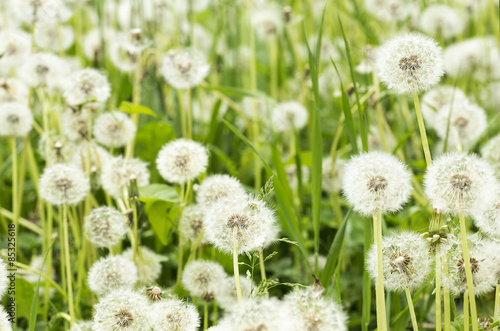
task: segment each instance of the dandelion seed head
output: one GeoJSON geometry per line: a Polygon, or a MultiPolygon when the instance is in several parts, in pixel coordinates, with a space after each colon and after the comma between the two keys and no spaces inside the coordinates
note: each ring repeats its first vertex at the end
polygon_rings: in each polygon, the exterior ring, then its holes
{"type": "Polygon", "coordinates": [[[437,123],[438,111],[441,109],[445,110],[444,106],[448,104],[448,111],[450,106],[456,103],[466,102],[467,98],[464,92],[460,89],[445,85],[441,85],[433,88],[424,94],[422,98],[421,107],[422,113],[425,120],[426,127],[427,126],[437,130],[437,123]]]}
{"type": "Polygon", "coordinates": [[[258,37],[263,39],[270,35],[279,35],[283,29],[284,25],[282,16],[282,12],[279,6],[275,4],[267,4],[257,10],[255,10],[251,19],[251,23],[255,30],[258,37]]]}
{"type": "MultiPolygon", "coordinates": [[[[203,231],[203,222],[204,216],[206,212],[206,207],[198,204],[195,205],[191,205],[184,208],[180,221],[180,230],[182,234],[182,238],[187,241],[188,239],[194,244],[203,231]]],[[[207,240],[204,235],[201,239],[200,244],[206,244],[207,240]]]]}
{"type": "Polygon", "coordinates": [[[484,233],[496,239],[500,239],[500,197],[497,197],[494,204],[491,207],[474,214],[473,216],[476,226],[484,233]]]}
{"type": "MultiPolygon", "coordinates": [[[[384,274],[384,285],[388,291],[402,292],[407,287],[412,290],[422,285],[430,274],[433,261],[429,252],[429,245],[417,232],[404,231],[403,232],[392,234],[383,238],[382,245],[383,264],[384,274]]],[[[374,243],[369,251],[366,266],[369,273],[372,279],[377,279],[378,273],[377,247],[374,243]]]]}
{"type": "Polygon", "coordinates": [[[163,58],[161,68],[161,72],[166,81],[176,89],[182,90],[191,88],[200,84],[208,74],[210,67],[203,55],[194,49],[183,49],[179,50],[170,50],[163,58]]]}
{"type": "Polygon", "coordinates": [[[88,126],[89,116],[89,112],[87,109],[83,109],[80,111],[75,111],[71,109],[68,109],[61,114],[61,122],[64,135],[71,141],[76,141],[87,140],[89,137],[88,126]]]}
{"type": "Polygon", "coordinates": [[[138,273],[137,268],[133,262],[122,256],[110,256],[100,258],[98,261],[93,264],[88,273],[88,283],[91,290],[98,295],[102,295],[111,292],[120,292],[133,287],[138,280],[138,273]]]}
{"type": "Polygon", "coordinates": [[[205,235],[208,241],[224,252],[231,253],[233,250],[234,240],[238,243],[239,254],[243,254],[266,246],[276,240],[278,232],[274,211],[269,208],[265,202],[253,197],[249,196],[247,200],[233,199],[220,200],[212,205],[205,215],[204,221],[205,235]]]}
{"type": "Polygon", "coordinates": [[[463,32],[465,25],[465,21],[456,10],[446,5],[431,5],[424,10],[420,18],[420,28],[427,34],[438,37],[449,38],[456,36],[463,32]]]}
{"type": "Polygon", "coordinates": [[[185,331],[196,331],[200,325],[200,316],[195,306],[179,299],[168,299],[156,302],[151,306],[150,317],[154,331],[172,330],[185,331]]]}
{"type": "Polygon", "coordinates": [[[10,316],[4,309],[3,306],[0,306],[0,329],[3,331],[12,331],[12,326],[9,320],[10,316]]]}
{"type": "Polygon", "coordinates": [[[19,69],[18,74],[20,79],[25,82],[28,86],[35,87],[43,86],[48,88],[46,89],[51,92],[59,89],[68,71],[67,63],[57,56],[50,53],[34,53],[27,58],[19,69]]]}
{"type": "Polygon", "coordinates": [[[308,117],[308,112],[306,108],[301,104],[295,101],[279,103],[272,111],[271,118],[273,125],[274,129],[279,132],[291,130],[295,129],[299,130],[305,127],[307,123],[308,117]]]}
{"type": "Polygon", "coordinates": [[[398,36],[388,41],[378,49],[376,63],[378,76],[383,83],[400,94],[425,91],[438,83],[443,73],[443,62],[441,49],[433,39],[418,33],[411,33],[398,36]]]}
{"type": "Polygon", "coordinates": [[[67,80],[64,92],[64,98],[68,104],[74,106],[82,104],[89,101],[93,101],[102,103],[106,102],[110,95],[111,89],[107,77],[96,70],[91,68],[86,68],[75,72],[69,76],[68,80],[67,80]]]}
{"type": "Polygon", "coordinates": [[[27,86],[20,80],[16,78],[0,78],[0,103],[9,102],[18,102],[26,105],[28,98],[29,94],[29,90],[27,86]]]}
{"type": "Polygon", "coordinates": [[[72,16],[72,12],[65,4],[59,0],[20,0],[13,3],[13,12],[23,23],[31,24],[34,22],[63,22],[68,20],[72,16]]]}
{"type": "Polygon", "coordinates": [[[0,300],[6,292],[7,290],[9,281],[7,268],[7,264],[0,258],[0,300]]]}
{"type": "Polygon", "coordinates": [[[149,315],[149,311],[151,307],[146,297],[140,294],[127,289],[122,289],[118,291],[113,291],[102,297],[98,303],[94,307],[94,316],[93,331],[125,330],[148,331],[151,329],[152,325],[149,315]]]}
{"type": "Polygon", "coordinates": [[[0,103],[0,135],[8,137],[22,137],[27,135],[31,130],[33,122],[33,116],[31,111],[28,107],[21,103],[13,101],[14,102],[8,102],[0,103]]]}
{"type": "Polygon", "coordinates": [[[197,142],[181,138],[167,143],[162,148],[159,153],[156,161],[157,167],[162,177],[167,181],[172,183],[181,184],[194,179],[206,170],[208,163],[208,156],[207,151],[204,146],[197,142]]]}
{"type": "Polygon", "coordinates": [[[499,190],[497,181],[492,168],[488,163],[473,154],[457,153],[448,153],[435,160],[432,165],[427,168],[427,172],[424,179],[425,193],[429,199],[433,207],[444,213],[458,214],[461,210],[467,215],[478,213],[483,210],[492,206],[499,190]]]}
{"type": "Polygon", "coordinates": [[[130,183],[130,178],[133,174],[136,178],[138,187],[149,185],[150,172],[149,172],[147,163],[135,158],[124,159],[123,157],[119,156],[120,157],[115,157],[108,161],[102,169],[101,180],[104,190],[114,197],[122,197],[123,193],[123,190],[128,190],[130,183]]]}
{"type": "Polygon", "coordinates": [[[46,167],[40,179],[39,186],[39,191],[41,198],[53,205],[72,205],[77,204],[86,197],[90,189],[89,180],[81,170],[75,167],[62,164],[56,164],[50,167],[46,167]]]}
{"type": "Polygon", "coordinates": [[[94,322],[92,321],[81,321],[83,322],[79,322],[69,329],[69,331],[93,331],[93,326],[94,322]]]}
{"type": "Polygon", "coordinates": [[[490,163],[493,167],[495,171],[497,178],[500,178],[500,135],[497,135],[489,140],[483,147],[481,150],[481,153],[484,159],[490,163]]]}
{"type": "MultiPolygon", "coordinates": [[[[215,298],[222,309],[226,311],[231,311],[237,308],[238,304],[237,290],[235,281],[234,276],[228,276],[220,282],[220,287],[215,293],[215,298]]],[[[240,285],[242,293],[242,298],[247,298],[250,296],[252,288],[257,288],[244,276],[240,276],[240,285]]]]}
{"type": "Polygon", "coordinates": [[[222,175],[217,174],[206,177],[196,190],[196,200],[199,205],[209,207],[214,203],[221,199],[228,199],[226,198],[236,199],[240,198],[244,200],[246,199],[246,193],[242,185],[239,180],[228,175],[222,175]]]}
{"type": "Polygon", "coordinates": [[[85,220],[84,229],[86,238],[97,247],[111,247],[119,243],[123,239],[129,228],[128,223],[128,218],[116,209],[111,207],[100,207],[92,210],[85,220]]]}
{"type": "Polygon", "coordinates": [[[221,265],[215,262],[200,260],[195,260],[186,265],[182,275],[182,283],[192,296],[202,298],[206,301],[212,301],[217,292],[221,287],[220,283],[226,279],[227,275],[221,265]]]}
{"type": "MultiPolygon", "coordinates": [[[[82,46],[84,55],[91,60],[96,60],[100,56],[102,56],[100,32],[98,28],[94,28],[87,33],[84,37],[82,46]]],[[[104,40],[105,44],[111,44],[113,40],[115,40],[117,32],[115,30],[105,27],[103,31],[104,33],[104,40]]]]}
{"type": "Polygon", "coordinates": [[[31,39],[30,35],[20,30],[8,29],[0,31],[0,65],[9,68],[13,68],[20,65],[26,61],[29,56],[31,52],[31,39]]]}
{"type": "Polygon", "coordinates": [[[322,186],[325,191],[329,193],[337,193],[341,191],[342,185],[342,180],[345,167],[347,161],[339,158],[335,159],[335,164],[332,163],[331,157],[325,157],[322,162],[322,186]]]}
{"type": "Polygon", "coordinates": [[[93,129],[96,141],[107,147],[113,147],[115,148],[124,146],[135,138],[136,130],[136,126],[132,119],[131,119],[124,113],[117,111],[111,111],[100,115],[96,120],[93,129]]]}
{"type": "MultiPolygon", "coordinates": [[[[140,246],[141,253],[138,258],[137,263],[138,276],[139,282],[145,284],[150,285],[156,282],[160,275],[162,270],[161,260],[161,256],[157,254],[153,251],[145,246],[140,246]]],[[[129,248],[123,252],[122,256],[132,261],[134,260],[134,253],[132,248],[129,248]]]]}
{"type": "Polygon", "coordinates": [[[373,216],[379,209],[382,214],[399,211],[408,200],[412,191],[411,180],[411,174],[405,165],[392,155],[382,152],[369,152],[354,157],[344,166],[343,187],[344,193],[348,201],[358,213],[368,216],[373,216]]]}
{"type": "Polygon", "coordinates": [[[58,24],[53,22],[39,22],[35,24],[34,35],[34,40],[36,45],[42,49],[49,51],[56,52],[67,50],[70,46],[71,47],[74,41],[74,33],[72,27],[58,24]]]}

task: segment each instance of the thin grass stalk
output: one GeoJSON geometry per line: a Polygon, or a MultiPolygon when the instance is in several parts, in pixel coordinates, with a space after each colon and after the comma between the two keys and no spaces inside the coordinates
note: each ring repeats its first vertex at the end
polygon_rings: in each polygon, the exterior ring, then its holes
{"type": "MultiPolygon", "coordinates": [[[[497,322],[499,319],[500,300],[500,284],[498,283],[497,282],[495,294],[494,314],[494,318],[493,323],[497,322]]],[[[494,331],[498,331],[498,327],[496,327],[492,330],[494,331]]]]}
{"type": "Polygon", "coordinates": [[[387,331],[387,322],[385,300],[384,292],[383,273],[383,266],[382,243],[382,220],[381,211],[377,209],[377,213],[373,217],[374,236],[375,238],[377,248],[378,270],[377,278],[376,283],[376,303],[377,325],[379,331],[387,331]]]}
{"type": "MultiPolygon", "coordinates": [[[[261,274],[261,278],[262,282],[266,283],[267,281],[266,273],[265,268],[263,253],[263,249],[261,249],[259,253],[259,265],[261,274]]],[[[269,298],[269,295],[267,287],[266,287],[264,291],[266,298],[269,298]]]]}
{"type": "Polygon", "coordinates": [[[440,248],[439,243],[436,246],[436,251],[435,255],[436,263],[435,271],[436,269],[435,276],[436,287],[435,294],[435,298],[436,318],[436,331],[441,331],[442,324],[442,320],[441,297],[441,259],[439,249],[440,248]]]}
{"type": "Polygon", "coordinates": [[[417,92],[413,92],[413,99],[416,111],[417,119],[423,147],[426,163],[428,167],[432,164],[432,160],[430,151],[426,132],[425,125],[421,109],[419,99],[417,92]]]}
{"type": "Polygon", "coordinates": [[[409,309],[412,322],[413,329],[414,331],[418,331],[418,325],[415,312],[411,295],[410,291],[408,287],[405,287],[405,292],[409,309]]]}
{"type": "Polygon", "coordinates": [[[63,240],[64,244],[64,253],[67,283],[67,290],[69,310],[69,314],[71,318],[71,322],[70,323],[72,327],[75,324],[76,318],[74,306],[73,293],[72,278],[70,258],[69,240],[67,218],[68,213],[66,203],[62,207],[62,219],[61,223],[63,235],[64,236],[63,240]]]}

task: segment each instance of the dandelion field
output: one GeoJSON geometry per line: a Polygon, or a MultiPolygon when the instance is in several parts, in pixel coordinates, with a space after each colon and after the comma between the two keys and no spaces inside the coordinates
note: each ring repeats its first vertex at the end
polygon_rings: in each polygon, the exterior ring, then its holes
{"type": "Polygon", "coordinates": [[[435,330],[498,330],[500,321],[500,29],[498,0],[364,0],[342,1],[290,0],[15,0],[0,3],[0,331],[23,330],[113,331],[118,330],[226,331],[435,330]]]}

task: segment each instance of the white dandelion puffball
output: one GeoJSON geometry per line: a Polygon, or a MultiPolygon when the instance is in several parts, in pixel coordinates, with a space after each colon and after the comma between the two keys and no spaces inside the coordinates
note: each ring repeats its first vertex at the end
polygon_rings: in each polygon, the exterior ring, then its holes
{"type": "Polygon", "coordinates": [[[52,22],[39,22],[35,24],[34,37],[35,44],[39,47],[46,50],[54,52],[63,51],[68,49],[73,44],[74,40],[74,33],[72,27],[68,26],[61,25],[55,24],[52,22]]]}
{"type": "Polygon", "coordinates": [[[280,7],[276,4],[265,4],[265,5],[254,11],[251,19],[251,23],[255,30],[258,37],[262,39],[272,35],[279,35],[283,29],[284,25],[282,12],[280,7]]]}
{"type": "Polygon", "coordinates": [[[471,146],[483,135],[486,130],[488,125],[485,111],[480,107],[473,103],[467,100],[458,100],[450,104],[446,104],[439,109],[435,121],[435,127],[437,132],[441,139],[445,139],[448,134],[448,142],[452,145],[467,148],[471,146]],[[448,120],[449,122],[449,131],[448,128],[448,120]]]}
{"type": "Polygon", "coordinates": [[[163,58],[161,66],[161,72],[166,81],[176,89],[184,90],[185,89],[189,89],[198,85],[203,81],[208,74],[210,67],[203,55],[194,49],[183,49],[179,50],[170,50],[163,58]]]}
{"type": "Polygon", "coordinates": [[[300,331],[301,330],[309,331],[320,330],[325,330],[347,331],[347,316],[343,311],[340,305],[335,302],[331,299],[324,298],[322,295],[322,290],[317,290],[311,287],[305,288],[297,288],[285,296],[284,301],[290,306],[290,312],[296,326],[294,330],[300,331]]]}
{"type": "Polygon", "coordinates": [[[217,174],[206,177],[196,190],[196,200],[198,204],[206,207],[210,207],[214,203],[221,199],[231,198],[232,199],[238,199],[236,198],[246,199],[246,193],[242,185],[239,180],[228,175],[223,175],[217,174]]]}
{"type": "Polygon", "coordinates": [[[243,300],[230,314],[226,314],[220,324],[232,331],[261,330],[286,331],[295,330],[294,319],[291,313],[288,305],[274,298],[268,299],[261,298],[259,299],[251,299],[243,300]]]}
{"type": "MultiPolygon", "coordinates": [[[[101,41],[100,32],[98,28],[94,28],[85,35],[83,39],[83,52],[86,57],[91,60],[95,60],[98,59],[102,52],[101,47],[102,46],[101,41]]],[[[103,36],[105,44],[109,44],[115,39],[117,32],[109,27],[105,27],[104,30],[104,36],[103,36]]]]}
{"type": "MultiPolygon", "coordinates": [[[[285,167],[285,173],[288,183],[289,187],[292,189],[297,189],[299,182],[298,174],[297,169],[297,165],[294,163],[286,166],[285,167]]],[[[305,185],[309,182],[310,176],[310,170],[307,166],[303,165],[301,167],[302,184],[305,185]]]]}
{"type": "Polygon", "coordinates": [[[144,296],[130,290],[122,289],[118,291],[113,291],[101,298],[99,302],[94,307],[94,318],[93,331],[107,331],[114,330],[118,331],[122,330],[135,331],[151,331],[152,325],[149,313],[151,309],[148,299],[144,296]]]}
{"type": "Polygon", "coordinates": [[[221,265],[216,262],[200,260],[196,260],[187,264],[182,275],[182,285],[190,292],[191,296],[203,298],[206,301],[212,301],[217,292],[221,287],[221,283],[226,279],[227,275],[221,265]]]}
{"type": "Polygon", "coordinates": [[[9,281],[7,268],[8,268],[6,263],[0,257],[0,300],[6,292],[7,290],[9,281]]]}
{"type": "Polygon", "coordinates": [[[35,53],[30,55],[20,68],[18,73],[21,80],[23,80],[27,85],[32,87],[45,86],[51,91],[58,89],[68,70],[67,65],[60,57],[50,53],[35,53]]]}
{"type": "Polygon", "coordinates": [[[467,215],[472,215],[480,212],[492,206],[499,190],[498,184],[491,166],[484,160],[473,154],[458,153],[447,153],[435,160],[432,165],[427,168],[427,172],[424,179],[425,193],[434,208],[437,208],[440,212],[445,213],[458,214],[461,210],[467,215]]]}
{"type": "Polygon", "coordinates": [[[69,140],[74,141],[78,141],[85,140],[89,138],[88,126],[89,118],[89,111],[86,109],[79,110],[67,109],[61,115],[61,119],[62,129],[64,134],[69,140]]]}
{"type": "Polygon", "coordinates": [[[128,117],[125,113],[117,111],[112,111],[100,115],[95,121],[93,129],[96,141],[107,147],[113,147],[115,148],[124,146],[135,138],[136,130],[136,126],[133,120],[128,117]]]}
{"type": "Polygon", "coordinates": [[[491,207],[473,215],[474,221],[477,227],[484,233],[496,239],[500,239],[500,196],[496,198],[495,202],[491,207]]]}
{"type": "Polygon", "coordinates": [[[33,121],[33,116],[31,111],[28,107],[21,103],[15,102],[6,102],[4,103],[0,103],[0,135],[10,137],[19,137],[26,136],[30,131],[32,127],[33,121]]]}
{"type": "Polygon", "coordinates": [[[116,198],[122,197],[123,193],[123,189],[127,191],[130,185],[130,178],[133,174],[136,178],[138,187],[149,185],[150,173],[148,169],[148,164],[136,158],[132,158],[126,159],[121,156],[117,157],[114,157],[105,164],[102,170],[101,177],[102,186],[107,193],[116,198]]]}
{"type": "Polygon", "coordinates": [[[134,263],[128,259],[122,256],[116,256],[109,255],[109,256],[100,258],[98,261],[93,264],[88,273],[88,283],[91,290],[98,295],[102,295],[111,292],[119,292],[125,289],[132,289],[132,288],[138,280],[138,272],[134,263]]]}
{"type": "Polygon", "coordinates": [[[233,253],[234,241],[238,246],[238,251],[240,255],[266,246],[272,243],[277,238],[278,230],[274,211],[269,208],[265,202],[253,197],[249,196],[247,201],[227,199],[221,200],[213,204],[211,208],[207,211],[204,220],[205,235],[208,241],[213,244],[220,250],[227,253],[233,253]]]}
{"type": "Polygon", "coordinates": [[[441,85],[433,88],[424,94],[422,98],[421,105],[422,114],[425,120],[425,125],[431,128],[437,129],[436,119],[438,115],[438,111],[445,105],[455,104],[455,102],[463,102],[467,100],[465,93],[460,89],[445,85],[441,85]]]}
{"type": "Polygon", "coordinates": [[[337,193],[341,191],[342,185],[342,181],[343,175],[347,161],[343,159],[337,158],[334,165],[330,156],[323,159],[322,166],[322,187],[326,192],[331,193],[337,193]]]}
{"type": "Polygon", "coordinates": [[[421,30],[430,35],[446,38],[450,38],[458,35],[464,31],[466,20],[463,19],[456,10],[446,5],[431,5],[425,9],[420,18],[420,26],[421,30]]]}
{"type": "Polygon", "coordinates": [[[443,74],[443,61],[441,49],[434,40],[421,34],[413,33],[408,33],[396,37],[388,41],[378,49],[376,63],[378,76],[383,83],[400,94],[424,91],[429,89],[440,81],[440,79],[443,74]]]}
{"type": "Polygon", "coordinates": [[[26,33],[21,30],[13,30],[8,29],[0,31],[0,66],[3,67],[12,68],[18,66],[22,64],[26,61],[29,56],[31,52],[31,39],[30,35],[26,33]]]}
{"type": "Polygon", "coordinates": [[[150,312],[150,317],[153,331],[175,330],[182,331],[196,331],[200,325],[200,317],[196,307],[192,304],[176,299],[168,299],[156,302],[151,305],[150,312]]]}
{"type": "Polygon", "coordinates": [[[128,218],[120,212],[114,208],[105,206],[93,209],[89,215],[85,217],[84,229],[86,238],[90,241],[97,247],[111,247],[119,243],[123,239],[129,228],[128,222],[129,222],[128,218]]]}
{"type": "Polygon", "coordinates": [[[381,21],[388,22],[395,22],[402,21],[410,17],[415,8],[414,4],[406,0],[365,0],[365,6],[367,11],[376,15],[381,21]]]}
{"type": "Polygon", "coordinates": [[[69,329],[69,331],[93,331],[93,326],[94,322],[92,321],[81,321],[83,322],[79,322],[69,329]]]}
{"type": "MultiPolygon", "coordinates": [[[[215,294],[215,298],[217,302],[223,309],[227,311],[231,311],[235,309],[238,305],[238,300],[237,293],[236,284],[234,276],[229,276],[222,281],[218,290],[215,294]]],[[[250,296],[252,288],[255,288],[255,284],[251,284],[251,282],[244,276],[240,276],[240,285],[242,293],[242,298],[247,298],[250,296]]]]}
{"type": "Polygon", "coordinates": [[[120,71],[125,72],[133,72],[137,67],[139,58],[138,54],[133,47],[126,41],[121,38],[116,38],[110,42],[109,47],[109,56],[114,66],[116,66],[120,71]]]}
{"type": "Polygon", "coordinates": [[[108,163],[112,158],[111,154],[107,151],[93,142],[91,141],[81,141],[76,147],[70,146],[73,147],[71,156],[69,160],[69,164],[75,166],[79,168],[86,173],[94,173],[101,174],[104,165],[108,163]]]}
{"type": "Polygon", "coordinates": [[[272,111],[272,121],[274,129],[279,132],[296,129],[297,130],[304,128],[307,124],[309,114],[306,108],[301,104],[297,102],[292,101],[278,104],[272,111]]]}
{"type": "Polygon", "coordinates": [[[62,164],[56,164],[45,169],[40,179],[39,188],[41,198],[53,205],[72,205],[77,204],[83,200],[87,195],[90,189],[89,180],[81,170],[75,167],[62,164]]]}
{"type": "Polygon", "coordinates": [[[24,82],[19,79],[15,78],[0,78],[0,103],[9,102],[15,101],[20,103],[27,104],[29,93],[29,89],[24,82]]]}
{"type": "Polygon", "coordinates": [[[401,209],[404,204],[408,201],[412,190],[411,181],[411,174],[406,165],[390,154],[382,152],[370,152],[353,157],[345,166],[343,180],[343,191],[350,205],[358,212],[366,216],[372,216],[376,214],[378,209],[383,214],[395,212],[401,209]]]}
{"type": "Polygon", "coordinates": [[[52,160],[56,163],[61,163],[68,164],[68,162],[72,157],[75,150],[76,146],[73,142],[65,141],[64,137],[59,136],[55,131],[49,131],[42,134],[38,143],[37,150],[41,157],[45,160],[52,160]]]}
{"type": "Polygon", "coordinates": [[[500,134],[490,139],[486,144],[481,150],[482,157],[492,165],[495,171],[496,176],[500,179],[500,134]]]}
{"type": "Polygon", "coordinates": [[[64,92],[64,98],[69,105],[76,106],[90,101],[103,103],[107,101],[110,95],[111,89],[107,77],[96,70],[91,68],[86,68],[73,73],[67,80],[64,92]]]}
{"type": "Polygon", "coordinates": [[[208,164],[208,156],[206,148],[199,143],[191,140],[180,138],[165,144],[159,152],[156,160],[157,168],[160,174],[166,181],[178,184],[182,184],[188,181],[193,180],[205,171],[208,164]]]}
{"type": "Polygon", "coordinates": [[[500,53],[494,38],[472,38],[451,45],[447,47],[444,54],[445,62],[445,69],[447,74],[454,78],[460,76],[462,77],[471,75],[475,79],[482,81],[490,79],[494,80],[500,78],[500,53]]]}
{"type": "MultiPolygon", "coordinates": [[[[430,247],[425,239],[421,238],[417,232],[404,231],[399,233],[395,233],[388,236],[383,236],[382,247],[384,278],[384,285],[387,290],[397,292],[403,292],[407,286],[411,290],[416,289],[424,283],[431,272],[433,259],[429,252],[430,247]]],[[[372,279],[376,280],[378,275],[377,248],[374,243],[369,251],[367,260],[366,267],[372,279]]]]}
{"type": "MultiPolygon", "coordinates": [[[[494,291],[498,276],[495,271],[498,270],[498,262],[497,258],[498,247],[498,243],[482,238],[479,234],[475,233],[467,236],[470,263],[471,267],[474,292],[474,296],[480,296],[494,291]]],[[[443,284],[449,288],[453,296],[457,297],[467,291],[467,286],[466,273],[461,241],[454,239],[446,246],[448,266],[448,274],[442,273],[442,278],[443,284]]]]}
{"type": "MultiPolygon", "coordinates": [[[[161,273],[162,269],[161,260],[161,256],[155,253],[155,252],[144,246],[140,246],[141,253],[137,260],[138,280],[140,283],[150,285],[155,283],[159,277],[161,273]]],[[[132,248],[129,248],[123,252],[122,256],[132,261],[134,260],[134,253],[132,248]]]]}
{"type": "Polygon", "coordinates": [[[10,316],[4,309],[2,305],[0,305],[0,330],[5,331],[12,331],[12,325],[9,320],[10,316]]]}
{"type": "MultiPolygon", "coordinates": [[[[195,243],[197,241],[203,230],[203,222],[204,216],[206,212],[206,207],[198,204],[194,205],[187,206],[183,209],[180,221],[180,232],[181,230],[183,240],[187,241],[191,241],[191,243],[195,243]]],[[[204,235],[201,239],[200,244],[206,244],[207,240],[204,235]]]]}
{"type": "Polygon", "coordinates": [[[13,13],[23,22],[31,25],[34,22],[63,22],[68,20],[72,15],[71,11],[61,0],[39,0],[35,1],[31,0],[20,0],[13,2],[13,13]]]}

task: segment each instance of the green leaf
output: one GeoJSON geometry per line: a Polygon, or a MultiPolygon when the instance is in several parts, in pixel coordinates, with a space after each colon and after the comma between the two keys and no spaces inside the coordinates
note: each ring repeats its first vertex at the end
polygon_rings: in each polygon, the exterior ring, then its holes
{"type": "Polygon", "coordinates": [[[148,162],[155,162],[158,153],[164,144],[176,138],[172,127],[164,122],[156,121],[148,123],[140,128],[136,134],[135,143],[136,146],[135,151],[136,156],[148,162]]]}
{"type": "Polygon", "coordinates": [[[150,223],[155,233],[163,245],[167,246],[167,238],[170,231],[174,227],[174,222],[177,218],[180,211],[178,205],[171,202],[161,201],[156,201],[146,205],[145,208],[150,223]]]}
{"type": "Polygon", "coordinates": [[[16,284],[17,312],[16,316],[18,319],[23,317],[30,318],[31,310],[31,304],[33,301],[34,295],[33,284],[29,283],[29,282],[22,278],[16,278],[16,284]]]}
{"type": "Polygon", "coordinates": [[[153,117],[157,117],[157,115],[154,111],[147,107],[146,106],[134,104],[123,100],[119,106],[119,110],[126,113],[132,114],[136,113],[137,114],[143,114],[148,115],[153,117]]]}
{"type": "Polygon", "coordinates": [[[339,257],[344,239],[344,237],[351,210],[349,210],[345,216],[343,221],[335,236],[330,247],[327,258],[326,263],[321,276],[321,282],[326,289],[328,287],[335,270],[339,257]]]}
{"type": "Polygon", "coordinates": [[[140,200],[144,202],[164,201],[169,202],[180,202],[180,197],[177,191],[172,187],[168,185],[164,184],[154,183],[156,184],[151,184],[147,186],[139,187],[139,192],[140,200]]]}

